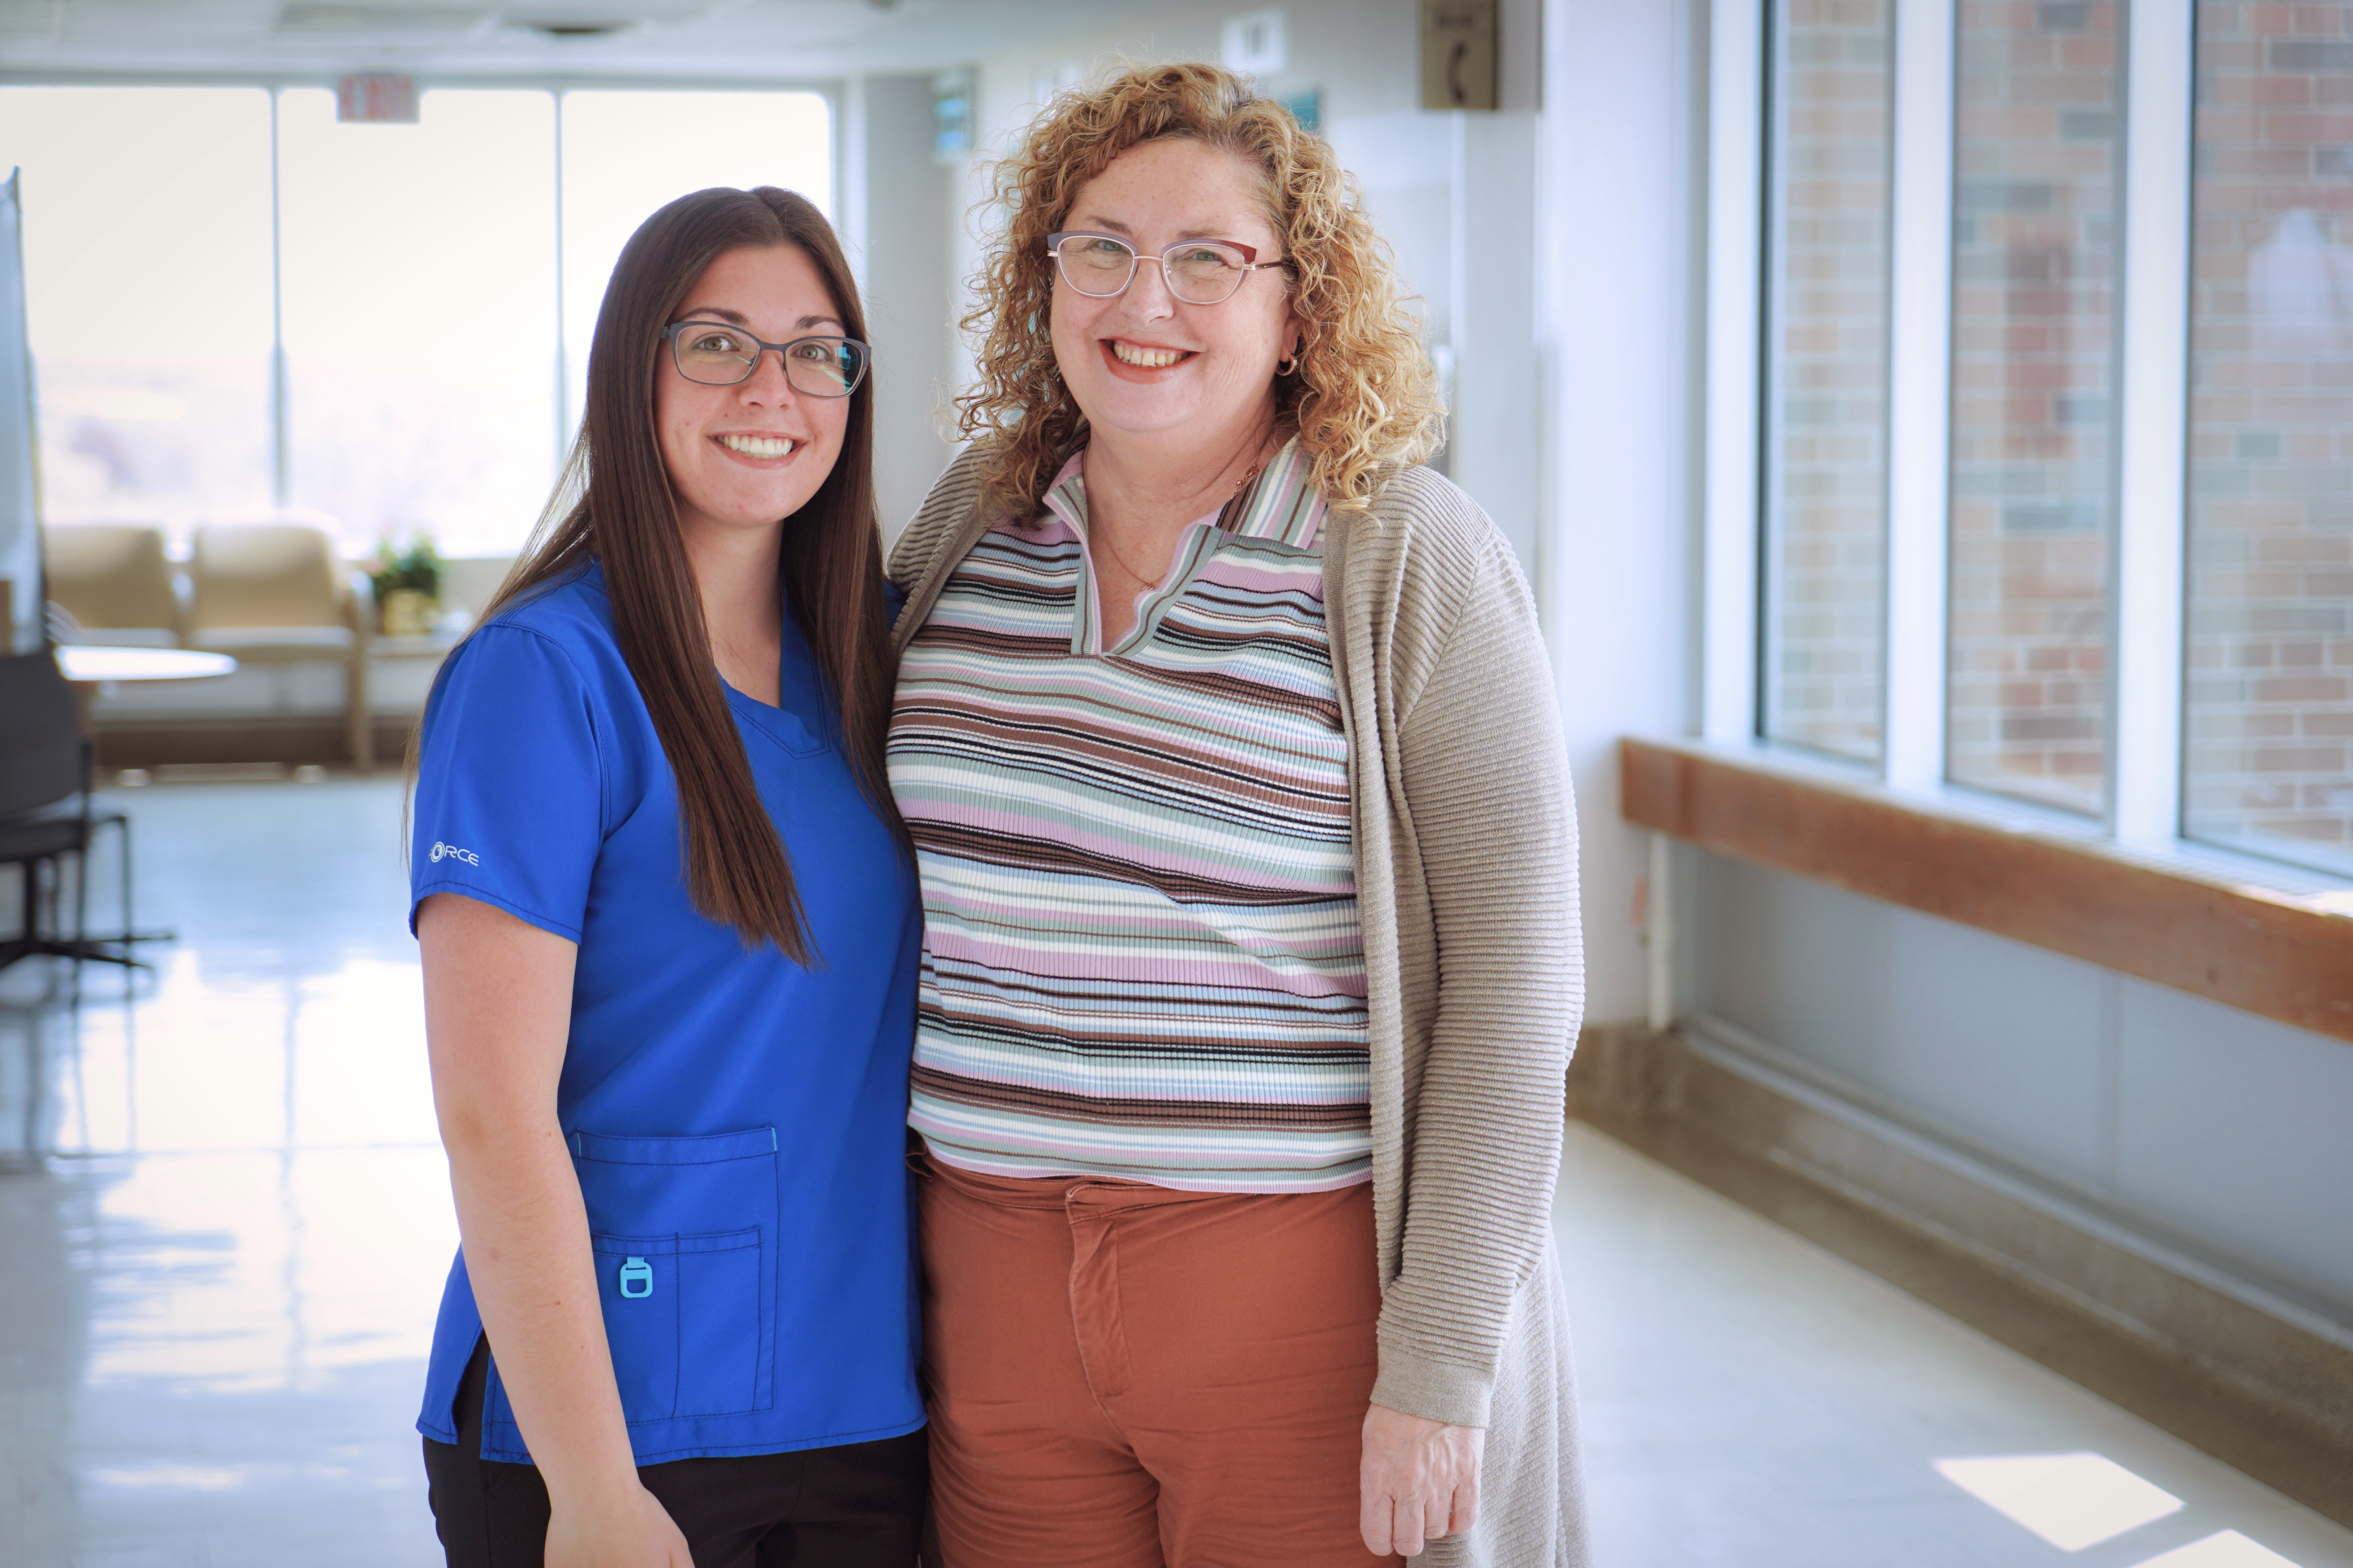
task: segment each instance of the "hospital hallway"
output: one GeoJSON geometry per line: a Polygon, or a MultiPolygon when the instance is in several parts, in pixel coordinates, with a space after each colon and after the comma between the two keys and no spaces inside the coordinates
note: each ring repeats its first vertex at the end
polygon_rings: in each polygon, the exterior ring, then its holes
{"type": "MultiPolygon", "coordinates": [[[[685,673],[712,650],[788,859],[861,924],[822,972],[733,943],[689,907],[787,913],[761,830],[698,864],[769,889],[746,904],[678,901],[659,805],[679,710],[636,652],[589,655],[588,722],[480,653],[524,644],[501,588],[581,519],[621,598],[658,591],[607,525],[670,551],[659,508],[613,513],[589,493],[692,501],[685,442],[628,457],[628,354],[712,418],[711,471],[778,484],[727,515],[883,557],[906,600],[885,764],[909,830],[959,846],[924,874],[934,1041],[905,1086],[925,1131],[995,1159],[1308,1192],[1359,1159],[1399,1174],[1367,1205],[1414,1263],[1382,1353],[1403,1416],[1486,1420],[1506,1462],[1547,1452],[1549,1282],[1514,1270],[1544,1220],[1539,1143],[1564,1119],[1555,1225],[1574,1352],[1590,1551],[1545,1460],[1492,1467],[1490,1531],[1478,1568],[2353,1568],[2353,0],[7,0],[0,5],[0,1568],[352,1568],[439,1563],[416,1426],[456,1225],[428,1079],[402,772],[434,692],[461,696],[416,813],[450,906],[588,854],[587,736],[605,787],[596,943],[564,1048],[628,1117],[568,1107],[566,1130],[656,1128],[615,1165],[654,1167],[721,1129],[811,1188],[744,1181],[722,1215],[607,1208],[621,1349],[652,1332],[635,1451],[761,1456],[907,1436],[902,1252],[792,1128],[804,1112],[897,1184],[901,981],[923,961],[879,877],[821,870],[873,825],[831,745],[782,739],[723,624],[662,612],[685,673]],[[717,1363],[650,1275],[831,1258],[849,1236],[864,1269],[760,1320],[750,1387],[679,1394],[717,1363]],[[849,1110],[732,1053],[744,1016],[891,1049],[849,1110]],[[1190,542],[1161,567],[1116,543],[1147,490],[1190,542]],[[680,214],[726,209],[773,237],[692,260],[680,214]],[[117,940],[126,839],[142,973],[57,956],[117,940]],[[1122,489],[1130,436],[1201,490],[1122,489]],[[873,1006],[884,1025],[818,1027],[803,987],[873,1006]],[[841,424],[752,417],[772,393],[841,424]],[[825,1405],[834,1372],[888,1404],[825,1405]]],[[[1223,1273],[1181,1264],[1138,1295],[1194,1343],[1279,1345],[1285,1378],[1314,1359],[1223,1273]]],[[[1000,1319],[959,1298],[991,1373],[1032,1373],[1000,1319]]],[[[783,620],[829,658],[863,646],[817,614],[787,587],[783,620]]],[[[1217,1458],[1290,1496],[1269,1460],[1230,1445],[1217,1458]]],[[[1321,1288],[1332,1273],[1290,1245],[1261,1250],[1321,1288]]],[[[710,1309],[754,1338],[749,1287],[710,1309]]],[[[849,1047],[790,1064],[853,1078],[849,1047]]]]}
{"type": "MultiPolygon", "coordinates": [[[[144,946],[157,971],[128,984],[105,969],[37,963],[0,980],[0,1561],[11,1568],[419,1567],[438,1562],[412,1425],[454,1228],[426,1079],[416,948],[403,928],[402,785],[380,779],[161,784],[107,795],[133,814],[142,924],[176,928],[178,941],[144,946]]],[[[1608,1568],[2353,1568],[2353,1533],[1806,1240],[1582,1124],[1571,1123],[1555,1220],[1572,1304],[1597,1561],[1608,1568]]]]}

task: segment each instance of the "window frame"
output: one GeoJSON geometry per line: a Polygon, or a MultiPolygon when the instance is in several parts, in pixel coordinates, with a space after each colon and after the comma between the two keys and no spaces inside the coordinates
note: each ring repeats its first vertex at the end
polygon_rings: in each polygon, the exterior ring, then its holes
{"type": "MultiPolygon", "coordinates": [[[[1900,0],[1895,19],[1885,622],[1885,728],[1880,765],[1829,758],[1822,765],[1906,795],[1999,805],[2062,834],[2211,861],[2218,854],[2303,887],[2327,873],[2308,863],[2191,841],[2183,835],[2188,418],[2196,0],[2132,0],[2124,20],[2125,167],[2119,344],[2116,521],[2112,535],[2106,811],[2095,818],[1994,795],[1947,777],[1952,230],[1957,120],[1957,0],[1900,0]]],[[[1701,675],[1699,738],[1721,746],[1790,751],[1763,734],[1764,442],[1766,167],[1770,3],[1714,6],[1710,16],[1704,296],[1706,386],[1697,661],[1701,675]]]]}

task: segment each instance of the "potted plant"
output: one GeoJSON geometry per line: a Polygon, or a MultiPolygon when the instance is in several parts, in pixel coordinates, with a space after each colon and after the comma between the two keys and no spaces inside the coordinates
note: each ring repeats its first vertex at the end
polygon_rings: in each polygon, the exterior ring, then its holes
{"type": "Polygon", "coordinates": [[[380,544],[375,563],[369,573],[383,634],[388,637],[417,637],[428,634],[434,623],[441,586],[442,561],[429,535],[421,533],[412,536],[404,546],[387,536],[380,544]]]}

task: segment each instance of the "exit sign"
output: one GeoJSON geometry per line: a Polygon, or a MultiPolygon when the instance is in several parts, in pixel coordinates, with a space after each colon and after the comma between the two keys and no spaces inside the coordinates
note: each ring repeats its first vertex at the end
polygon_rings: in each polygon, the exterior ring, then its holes
{"type": "Polygon", "coordinates": [[[405,75],[386,73],[354,73],[340,78],[337,89],[337,120],[346,123],[417,123],[419,119],[415,78],[405,75]]]}

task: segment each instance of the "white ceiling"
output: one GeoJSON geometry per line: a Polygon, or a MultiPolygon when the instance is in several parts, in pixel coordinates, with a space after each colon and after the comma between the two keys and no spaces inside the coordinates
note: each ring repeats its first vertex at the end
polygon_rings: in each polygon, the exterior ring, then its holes
{"type": "Polygon", "coordinates": [[[0,0],[0,74],[79,77],[215,76],[322,79],[353,70],[402,70],[432,80],[475,77],[809,79],[881,71],[927,70],[1077,28],[1134,6],[1100,0],[531,0],[472,5],[443,0],[0,0]]]}

